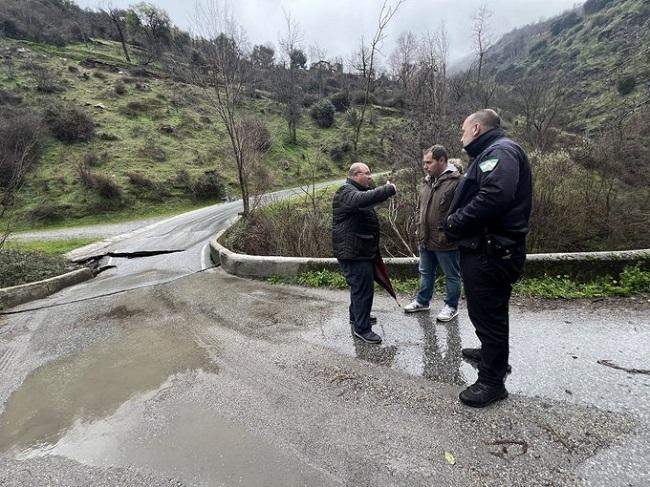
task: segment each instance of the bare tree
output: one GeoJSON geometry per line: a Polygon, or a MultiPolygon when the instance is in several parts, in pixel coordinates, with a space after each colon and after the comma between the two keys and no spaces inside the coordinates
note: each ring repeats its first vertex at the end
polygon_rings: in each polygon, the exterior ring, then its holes
{"type": "Polygon", "coordinates": [[[277,74],[277,90],[278,100],[285,105],[284,115],[288,125],[289,137],[289,141],[292,145],[297,143],[297,127],[302,115],[302,104],[303,92],[298,82],[299,76],[299,69],[304,54],[300,46],[302,39],[302,34],[297,23],[291,16],[290,12],[285,12],[286,32],[284,36],[279,40],[284,66],[285,67],[278,67],[277,74]]]}
{"type": "Polygon", "coordinates": [[[325,70],[329,71],[330,64],[326,60],[327,53],[326,49],[320,46],[316,42],[309,47],[309,56],[311,60],[310,65],[310,71],[315,70],[315,74],[319,88],[319,96],[322,97],[326,95],[324,83],[325,79],[325,70]]]}
{"type": "Polygon", "coordinates": [[[375,58],[378,53],[382,43],[386,36],[385,31],[387,26],[405,0],[384,0],[378,18],[377,27],[369,46],[366,47],[363,38],[361,41],[360,52],[363,69],[362,73],[364,78],[364,96],[363,103],[361,107],[358,122],[354,127],[353,144],[353,150],[357,152],[359,139],[362,126],[364,122],[370,94],[371,87],[374,76],[375,58]]]}
{"type": "Polygon", "coordinates": [[[196,41],[201,47],[204,60],[202,65],[193,68],[193,75],[196,83],[203,87],[207,98],[218,114],[226,129],[238,175],[238,179],[243,205],[243,215],[248,216],[250,212],[250,201],[249,178],[250,168],[255,162],[249,149],[253,135],[247,129],[248,125],[243,122],[241,104],[246,84],[251,75],[250,64],[247,60],[247,46],[245,33],[222,0],[208,0],[197,4],[197,18],[195,25],[200,36],[196,41]]]}
{"type": "Polygon", "coordinates": [[[539,78],[528,78],[523,80],[515,86],[512,92],[511,103],[515,111],[524,117],[524,132],[522,136],[533,146],[543,151],[549,149],[551,129],[557,122],[565,101],[564,92],[555,82],[539,78]]]}
{"type": "Polygon", "coordinates": [[[126,32],[127,16],[127,11],[113,7],[111,2],[107,2],[105,6],[100,11],[107,15],[117,31],[125,57],[126,61],[130,63],[131,61],[127,48],[125,32],[126,32]]]}
{"type": "MultiPolygon", "coordinates": [[[[17,194],[22,186],[26,175],[31,166],[37,161],[40,155],[41,143],[41,130],[39,118],[31,112],[3,110],[0,119],[0,219],[4,218],[7,212],[14,204],[17,194]]],[[[0,234],[0,249],[2,248],[11,230],[11,220],[7,219],[6,225],[0,234]]]]}
{"type": "Polygon", "coordinates": [[[165,10],[147,2],[140,2],[130,9],[127,14],[127,24],[130,30],[135,34],[140,35],[143,40],[146,51],[146,55],[142,60],[142,64],[147,64],[157,59],[161,54],[163,47],[168,47],[171,43],[172,22],[165,10]]]}
{"type": "Polygon", "coordinates": [[[389,65],[394,78],[399,82],[404,93],[408,93],[411,86],[411,82],[416,70],[416,58],[418,47],[418,42],[416,37],[411,31],[407,31],[400,34],[395,48],[389,57],[389,65]]]}
{"type": "Polygon", "coordinates": [[[477,77],[476,81],[477,93],[481,91],[481,80],[484,57],[488,49],[492,46],[493,40],[493,36],[490,23],[493,12],[487,8],[487,4],[482,4],[479,8],[474,18],[473,31],[474,47],[477,58],[477,77]]]}

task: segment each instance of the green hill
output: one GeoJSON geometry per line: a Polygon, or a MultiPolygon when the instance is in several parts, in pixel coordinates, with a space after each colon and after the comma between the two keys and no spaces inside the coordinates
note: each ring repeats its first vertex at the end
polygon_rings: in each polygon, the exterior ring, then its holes
{"type": "Polygon", "coordinates": [[[486,55],[486,70],[493,75],[498,84],[513,88],[526,79],[534,79],[539,83],[556,84],[565,96],[563,121],[568,129],[584,133],[600,130],[638,106],[648,102],[650,83],[650,3],[646,0],[588,0],[583,6],[546,21],[515,30],[502,38],[486,55]]]}
{"type": "MultiPolygon", "coordinates": [[[[47,135],[41,159],[29,174],[14,206],[18,228],[65,223],[82,223],[177,211],[226,199],[239,197],[236,173],[224,127],[202,89],[173,79],[168,69],[125,63],[120,43],[97,39],[61,46],[4,38],[0,38],[0,54],[3,68],[0,72],[0,110],[31,110],[45,121],[42,129],[47,135]],[[65,140],[65,132],[83,127],[84,113],[89,119],[88,133],[73,140],[65,140]]],[[[269,143],[262,157],[271,188],[291,186],[316,178],[320,180],[342,177],[352,157],[350,147],[344,141],[349,140],[351,130],[344,113],[336,113],[334,127],[323,129],[318,127],[305,111],[299,126],[297,144],[287,144],[287,130],[280,105],[264,92],[254,91],[244,100],[244,113],[262,122],[268,130],[269,143]]],[[[400,122],[394,110],[377,107],[373,112],[372,122],[363,131],[358,155],[376,167],[384,164],[381,139],[384,129],[400,122]]]]}

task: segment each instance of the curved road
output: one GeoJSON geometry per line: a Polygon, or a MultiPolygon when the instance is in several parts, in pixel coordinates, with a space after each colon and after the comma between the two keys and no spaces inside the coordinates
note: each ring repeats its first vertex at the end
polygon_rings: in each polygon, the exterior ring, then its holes
{"type": "Polygon", "coordinates": [[[99,486],[409,486],[650,486],[650,365],[646,348],[650,340],[650,311],[646,300],[564,303],[560,307],[526,303],[512,306],[512,374],[507,380],[511,398],[485,410],[472,410],[457,404],[458,391],[477,377],[474,368],[461,360],[460,347],[477,345],[466,311],[447,324],[436,323],[427,312],[407,317],[389,298],[378,293],[374,308],[385,343],[369,347],[350,338],[346,292],[298,288],[236,278],[210,266],[206,243],[241,209],[236,202],[193,211],[73,252],[76,259],[103,258],[111,267],[94,279],[0,314],[0,486],[21,487],[38,485],[99,486]],[[146,257],[100,257],[144,254],[157,254],[146,257]]]}

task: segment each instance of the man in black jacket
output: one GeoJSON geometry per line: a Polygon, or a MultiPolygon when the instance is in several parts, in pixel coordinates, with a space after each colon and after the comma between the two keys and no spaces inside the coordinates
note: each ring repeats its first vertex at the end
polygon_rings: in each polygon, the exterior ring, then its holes
{"type": "Polygon", "coordinates": [[[368,165],[356,161],[350,168],[348,178],[343,186],[338,189],[334,196],[332,204],[333,212],[333,250],[348,284],[351,288],[349,314],[350,322],[354,327],[354,336],[368,343],[379,344],[382,338],[371,330],[373,319],[370,314],[374,295],[374,262],[379,254],[379,222],[373,206],[388,199],[396,193],[396,186],[389,182],[380,188],[370,189],[373,180],[368,165]]]}
{"type": "Polygon", "coordinates": [[[462,349],[463,357],[479,361],[477,382],[460,393],[460,401],[472,407],[483,407],[508,396],[503,382],[508,369],[509,341],[509,324],[508,309],[512,286],[520,277],[525,259],[525,239],[528,232],[532,201],[532,180],[530,167],[526,154],[520,146],[508,138],[500,127],[500,117],[492,110],[481,110],[467,117],[463,124],[461,141],[471,160],[466,174],[458,186],[448,214],[445,230],[449,240],[458,243],[461,259],[461,270],[467,301],[468,313],[481,344],[481,349],[462,349]]]}

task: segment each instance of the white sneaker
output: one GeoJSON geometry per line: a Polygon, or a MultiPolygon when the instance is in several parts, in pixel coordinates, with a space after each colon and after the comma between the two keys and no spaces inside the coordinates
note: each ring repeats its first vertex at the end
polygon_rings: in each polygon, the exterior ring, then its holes
{"type": "Polygon", "coordinates": [[[430,309],[429,305],[425,305],[421,304],[416,300],[414,300],[414,301],[404,307],[404,311],[407,313],[411,313],[415,312],[426,311],[430,309]]]}
{"type": "Polygon", "coordinates": [[[451,307],[447,305],[445,305],[436,318],[437,320],[442,322],[446,322],[450,321],[458,315],[458,312],[456,308],[451,307]]]}

